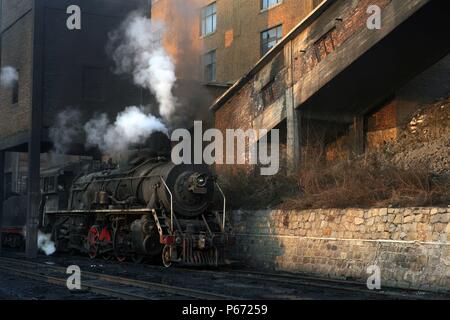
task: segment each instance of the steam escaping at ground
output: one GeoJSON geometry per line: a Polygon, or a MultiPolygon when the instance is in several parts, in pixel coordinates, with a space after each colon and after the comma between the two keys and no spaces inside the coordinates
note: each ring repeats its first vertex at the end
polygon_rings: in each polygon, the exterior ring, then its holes
{"type": "Polygon", "coordinates": [[[154,132],[159,131],[168,134],[168,130],[161,120],[149,114],[146,114],[143,107],[132,106],[119,113],[114,123],[110,123],[107,114],[101,114],[95,117],[85,124],[84,129],[86,133],[86,147],[98,146],[101,151],[113,156],[125,153],[130,145],[142,143],[154,132]]]}
{"type": "Polygon", "coordinates": [[[120,74],[131,74],[135,84],[143,88],[148,89],[155,95],[159,105],[159,113],[165,120],[170,121],[172,115],[178,102],[172,92],[176,81],[175,67],[170,57],[164,48],[161,41],[164,28],[162,22],[154,22],[139,12],[132,12],[125,20],[118,29],[109,34],[109,40],[108,49],[116,65],[116,72],[120,74]]]}
{"type": "Polygon", "coordinates": [[[19,80],[19,75],[16,69],[10,66],[6,66],[6,67],[1,68],[0,75],[0,85],[3,87],[12,87],[15,82],[19,80]]]}
{"type": "Polygon", "coordinates": [[[58,114],[57,116],[55,125],[49,130],[49,135],[53,143],[53,148],[55,153],[60,154],[66,154],[72,143],[82,132],[82,129],[80,125],[81,118],[81,114],[79,110],[75,109],[66,109],[58,114]]]}
{"type": "Polygon", "coordinates": [[[47,256],[52,255],[56,250],[55,244],[51,239],[51,234],[46,234],[40,231],[38,231],[38,248],[44,252],[47,256]]]}

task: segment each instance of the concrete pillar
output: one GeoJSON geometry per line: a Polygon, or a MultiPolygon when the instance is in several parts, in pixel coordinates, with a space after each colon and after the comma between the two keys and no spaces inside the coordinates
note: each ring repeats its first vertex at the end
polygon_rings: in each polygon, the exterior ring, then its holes
{"type": "Polygon", "coordinates": [[[3,217],[3,203],[5,190],[4,186],[5,178],[4,180],[5,172],[5,151],[1,150],[0,151],[0,253],[1,255],[2,247],[2,240],[1,242],[2,237],[3,217]]]}
{"type": "Polygon", "coordinates": [[[292,97],[293,93],[291,89],[286,90],[286,104],[287,126],[287,158],[288,172],[293,173],[299,168],[300,162],[300,120],[299,111],[294,108],[293,103],[293,99],[292,97]]]}
{"type": "Polygon", "coordinates": [[[360,115],[354,117],[353,121],[353,125],[354,147],[354,154],[357,155],[363,154],[365,150],[365,135],[364,120],[364,116],[360,115]]]}
{"type": "Polygon", "coordinates": [[[294,70],[292,41],[286,45],[284,53],[285,55],[286,77],[286,83],[285,102],[286,108],[287,130],[287,165],[288,173],[295,173],[300,164],[300,125],[299,112],[296,108],[294,99],[293,82],[293,76],[294,70]]]}

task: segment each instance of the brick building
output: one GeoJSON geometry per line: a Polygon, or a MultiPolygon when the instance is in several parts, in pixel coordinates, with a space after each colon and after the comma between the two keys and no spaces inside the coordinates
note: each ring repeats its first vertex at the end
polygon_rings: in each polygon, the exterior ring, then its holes
{"type": "Polygon", "coordinates": [[[152,19],[164,21],[166,30],[165,36],[162,40],[177,63],[179,77],[197,80],[208,86],[213,92],[213,98],[222,93],[229,86],[244,75],[271,48],[301,20],[312,11],[320,1],[316,0],[248,0],[244,1],[234,0],[153,0],[152,9],[152,19]],[[190,67],[186,71],[186,63],[190,67]]]}
{"type": "MultiPolygon", "coordinates": [[[[104,112],[114,115],[128,105],[145,104],[143,92],[134,86],[130,80],[125,77],[115,75],[112,71],[113,62],[108,57],[105,49],[108,39],[108,33],[116,28],[130,11],[150,5],[148,0],[121,1],[117,0],[1,0],[0,29],[1,35],[0,67],[13,67],[18,72],[18,78],[11,87],[1,86],[0,94],[0,196],[3,195],[3,182],[6,176],[8,191],[22,191],[24,181],[19,177],[22,173],[28,177],[28,223],[30,239],[36,236],[37,214],[40,199],[39,176],[41,155],[52,149],[52,142],[49,137],[49,130],[54,124],[56,115],[64,109],[76,107],[82,112],[82,120],[91,118],[94,112],[104,112]],[[70,30],[67,26],[68,13],[67,8],[72,5],[78,5],[81,10],[81,29],[70,30]],[[5,160],[7,172],[4,176],[5,160]]],[[[82,155],[87,153],[83,145],[83,136],[79,141],[74,141],[68,153],[76,155],[82,155]]],[[[31,240],[27,247],[31,248],[30,255],[36,254],[35,241],[31,240]]]]}
{"type": "Polygon", "coordinates": [[[215,126],[222,130],[230,128],[251,129],[280,129],[281,143],[284,148],[288,167],[294,170],[309,155],[321,153],[330,160],[340,156],[348,157],[355,153],[361,153],[368,147],[375,147],[385,141],[395,139],[406,120],[422,105],[449,95],[450,42],[446,34],[445,15],[448,10],[447,2],[419,0],[398,1],[376,0],[355,0],[351,1],[325,0],[287,35],[243,77],[210,107],[215,116],[215,126]],[[369,29],[366,24],[369,16],[367,10],[370,5],[376,5],[381,9],[382,29],[369,29]]]}

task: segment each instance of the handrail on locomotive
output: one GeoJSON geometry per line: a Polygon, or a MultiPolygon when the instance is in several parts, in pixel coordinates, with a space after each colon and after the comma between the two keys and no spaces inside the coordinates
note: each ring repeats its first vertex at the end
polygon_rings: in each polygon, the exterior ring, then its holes
{"type": "Polygon", "coordinates": [[[219,184],[215,180],[215,185],[216,185],[223,198],[223,210],[222,231],[225,231],[226,212],[226,198],[224,193],[219,184]]]}
{"type": "MultiPolygon", "coordinates": [[[[174,230],[173,226],[173,222],[175,215],[173,209],[173,195],[171,191],[166,182],[162,176],[160,176],[160,178],[170,196],[170,229],[173,235],[174,230]]],[[[219,191],[223,199],[223,203],[222,224],[222,231],[225,231],[226,217],[226,197],[222,189],[218,183],[217,181],[213,182],[219,191]]]]}
{"type": "Polygon", "coordinates": [[[171,216],[170,223],[170,228],[173,235],[174,230],[173,227],[174,212],[173,211],[173,195],[170,189],[162,176],[160,176],[160,178],[162,181],[164,185],[170,196],[170,212],[171,216]]]}

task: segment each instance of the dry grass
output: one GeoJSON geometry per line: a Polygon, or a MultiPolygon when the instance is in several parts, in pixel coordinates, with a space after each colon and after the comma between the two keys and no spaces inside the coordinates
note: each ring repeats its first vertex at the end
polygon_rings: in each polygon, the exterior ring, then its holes
{"type": "Polygon", "coordinates": [[[288,210],[301,209],[329,208],[366,207],[407,206],[422,206],[447,205],[450,201],[450,177],[443,175],[437,176],[432,174],[427,168],[419,167],[404,169],[380,163],[373,159],[361,159],[363,160],[344,161],[330,165],[319,163],[302,168],[296,176],[288,176],[280,174],[272,177],[265,177],[248,174],[244,171],[231,175],[226,175],[222,178],[230,203],[233,208],[249,209],[280,208],[288,210]]]}
{"type": "Polygon", "coordinates": [[[272,177],[265,177],[250,174],[244,170],[230,174],[220,175],[232,207],[247,209],[274,208],[293,209],[366,207],[407,206],[425,206],[448,205],[450,201],[450,175],[448,158],[449,140],[450,98],[446,98],[424,108],[414,116],[404,129],[401,137],[394,143],[389,143],[380,148],[362,156],[332,163],[325,161],[325,140],[320,135],[322,129],[314,134],[316,143],[309,142],[302,155],[303,166],[296,175],[287,176],[280,173],[272,177]]]}
{"type": "Polygon", "coordinates": [[[287,209],[329,208],[364,207],[407,206],[425,206],[445,204],[449,203],[450,178],[443,176],[434,176],[427,168],[419,167],[403,169],[387,165],[382,166],[374,161],[346,161],[335,165],[315,167],[303,170],[299,173],[299,183],[302,189],[300,193],[287,200],[282,206],[287,209]]]}

